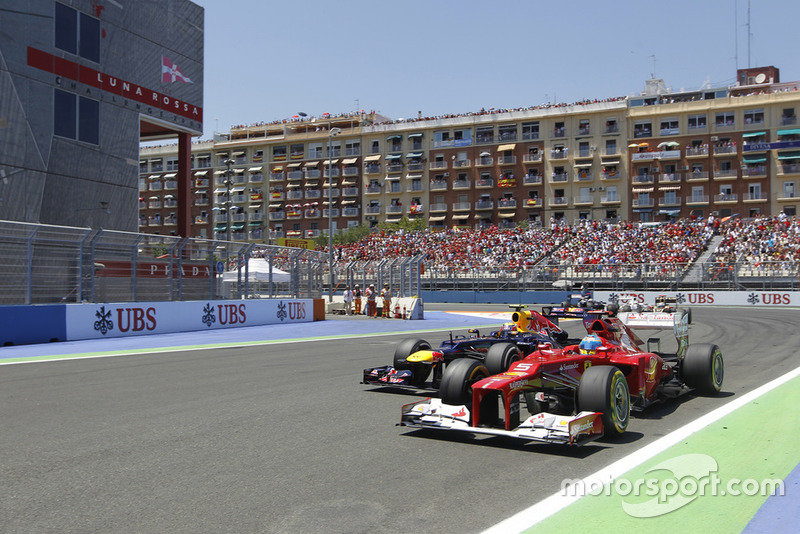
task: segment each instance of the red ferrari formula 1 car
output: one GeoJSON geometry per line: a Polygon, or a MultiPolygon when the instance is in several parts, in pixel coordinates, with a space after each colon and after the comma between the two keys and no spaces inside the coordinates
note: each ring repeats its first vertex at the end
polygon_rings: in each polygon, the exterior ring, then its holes
{"type": "Polygon", "coordinates": [[[711,344],[688,345],[688,316],[684,313],[674,317],[672,324],[679,349],[674,353],[644,350],[643,343],[629,327],[616,317],[588,317],[583,321],[588,335],[578,344],[556,349],[544,343],[534,352],[510,366],[508,371],[491,376],[480,362],[467,360],[456,361],[445,370],[440,389],[441,399],[428,399],[405,405],[402,410],[401,425],[513,437],[533,441],[579,445],[592,441],[604,435],[614,437],[624,433],[629,423],[631,409],[643,409],[656,402],[692,390],[705,396],[720,392],[725,367],[719,346],[711,344]],[[523,419],[521,415],[521,398],[531,415],[523,419]]]}

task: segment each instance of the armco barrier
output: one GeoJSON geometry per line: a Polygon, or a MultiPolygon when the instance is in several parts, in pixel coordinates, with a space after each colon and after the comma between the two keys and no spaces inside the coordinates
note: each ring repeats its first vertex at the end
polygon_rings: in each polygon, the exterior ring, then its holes
{"type": "Polygon", "coordinates": [[[238,300],[114,303],[94,303],[34,306],[18,306],[0,307],[0,318],[2,326],[0,344],[5,345],[106,338],[276,324],[304,323],[324,319],[324,305],[321,299],[253,299],[249,300],[238,300]]]}

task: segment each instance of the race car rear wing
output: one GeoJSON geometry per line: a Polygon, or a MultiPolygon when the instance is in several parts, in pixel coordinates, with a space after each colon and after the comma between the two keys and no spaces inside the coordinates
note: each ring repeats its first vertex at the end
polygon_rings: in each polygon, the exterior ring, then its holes
{"type": "Polygon", "coordinates": [[[665,330],[672,329],[678,342],[678,357],[682,357],[688,345],[688,331],[691,314],[690,310],[682,309],[673,313],[657,312],[622,312],[617,315],[620,321],[633,330],[642,329],[665,330]]]}

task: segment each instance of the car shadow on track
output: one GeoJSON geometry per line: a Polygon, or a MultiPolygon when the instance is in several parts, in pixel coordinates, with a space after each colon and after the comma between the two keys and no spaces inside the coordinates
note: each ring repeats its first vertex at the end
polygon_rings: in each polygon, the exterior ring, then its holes
{"type": "Polygon", "coordinates": [[[611,445],[632,443],[643,438],[643,434],[636,432],[627,432],[618,438],[611,440],[602,439],[579,447],[555,444],[533,442],[499,436],[480,436],[464,432],[445,432],[429,429],[414,429],[402,434],[404,436],[442,441],[462,443],[507,450],[518,450],[567,458],[584,459],[611,447],[611,445]]]}
{"type": "Polygon", "coordinates": [[[723,392],[716,395],[709,397],[698,395],[694,393],[686,393],[675,398],[666,400],[648,407],[642,411],[632,412],[633,419],[654,420],[659,420],[676,412],[685,403],[694,401],[699,398],[724,399],[734,396],[735,392],[723,392]]]}

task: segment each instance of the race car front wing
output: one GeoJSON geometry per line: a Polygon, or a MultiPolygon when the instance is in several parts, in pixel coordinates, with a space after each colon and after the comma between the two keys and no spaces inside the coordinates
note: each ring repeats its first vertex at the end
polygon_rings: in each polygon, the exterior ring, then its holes
{"type": "Polygon", "coordinates": [[[603,437],[603,425],[600,412],[581,412],[576,415],[559,415],[547,413],[539,413],[528,418],[517,427],[511,430],[490,427],[472,426],[469,409],[463,405],[459,406],[447,405],[437,398],[429,398],[405,405],[403,405],[400,426],[446,430],[508,437],[532,441],[580,446],[603,437]]]}
{"type": "Polygon", "coordinates": [[[413,375],[411,370],[398,370],[391,366],[382,366],[380,367],[365,369],[363,375],[362,384],[367,384],[398,387],[414,387],[411,381],[413,375]]]}

